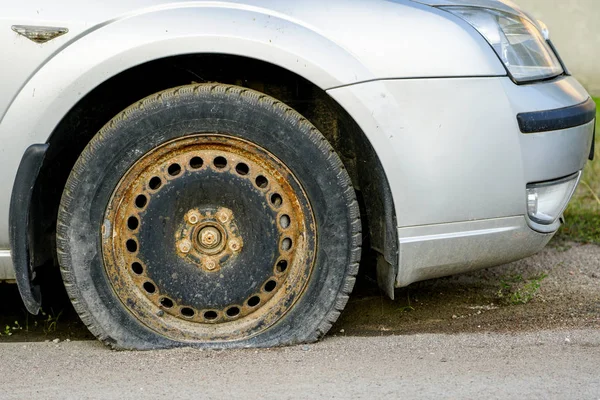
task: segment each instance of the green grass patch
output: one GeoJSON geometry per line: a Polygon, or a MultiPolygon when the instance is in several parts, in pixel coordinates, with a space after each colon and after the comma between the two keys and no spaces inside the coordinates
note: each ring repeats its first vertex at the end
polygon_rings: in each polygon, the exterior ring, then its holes
{"type": "Polygon", "coordinates": [[[535,298],[541,286],[542,281],[549,276],[544,273],[526,278],[523,278],[521,274],[505,276],[501,279],[498,291],[496,296],[504,303],[513,305],[526,304],[535,298]]]}
{"type": "Polygon", "coordinates": [[[28,333],[41,330],[46,334],[54,333],[57,329],[59,320],[62,314],[62,310],[58,313],[51,312],[47,314],[43,309],[38,316],[31,316],[29,313],[25,312],[25,320],[20,322],[18,319],[11,323],[0,326],[0,336],[12,336],[13,334],[28,333]]]}
{"type": "Polygon", "coordinates": [[[580,242],[600,244],[600,98],[593,98],[597,106],[596,131],[595,152],[594,161],[588,162],[584,170],[581,182],[565,213],[566,222],[561,228],[557,235],[557,240],[572,240],[580,242]]]}

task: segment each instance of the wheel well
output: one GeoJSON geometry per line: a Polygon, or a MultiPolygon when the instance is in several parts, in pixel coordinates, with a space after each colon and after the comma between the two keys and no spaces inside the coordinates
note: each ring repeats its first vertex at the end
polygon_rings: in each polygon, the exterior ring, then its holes
{"type": "Polygon", "coordinates": [[[362,203],[363,225],[363,237],[377,253],[381,255],[392,272],[397,271],[397,253],[398,249],[396,222],[390,188],[377,154],[362,131],[348,113],[322,90],[307,80],[283,68],[257,60],[243,57],[215,54],[195,54],[164,58],[136,66],[108,79],[85,96],[65,116],[48,139],[49,149],[34,188],[31,215],[33,221],[32,262],[34,266],[39,267],[51,261],[56,265],[55,242],[56,221],[60,199],[70,172],[80,154],[91,139],[103,126],[122,110],[145,97],[162,90],[191,83],[214,82],[233,84],[258,90],[287,104],[299,112],[316,126],[327,138],[339,154],[351,177],[362,203]]]}

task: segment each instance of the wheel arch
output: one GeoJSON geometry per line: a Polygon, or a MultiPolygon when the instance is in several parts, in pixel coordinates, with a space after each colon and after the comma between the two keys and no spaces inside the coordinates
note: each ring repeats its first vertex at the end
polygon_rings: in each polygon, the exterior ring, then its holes
{"type": "Polygon", "coordinates": [[[29,227],[32,240],[30,247],[32,265],[38,267],[46,265],[51,261],[56,265],[55,241],[56,219],[61,196],[70,171],[83,149],[100,128],[123,109],[149,95],[164,89],[194,82],[223,82],[256,89],[274,97],[299,111],[325,135],[340,155],[352,179],[362,198],[365,236],[378,258],[378,276],[380,284],[388,294],[393,295],[393,287],[398,265],[398,246],[395,211],[390,187],[379,157],[369,140],[351,116],[321,88],[293,72],[266,62],[244,57],[221,54],[190,54],[157,59],[125,70],[106,80],[80,99],[63,117],[47,140],[48,148],[44,162],[34,186],[29,217],[37,223],[29,227]]]}

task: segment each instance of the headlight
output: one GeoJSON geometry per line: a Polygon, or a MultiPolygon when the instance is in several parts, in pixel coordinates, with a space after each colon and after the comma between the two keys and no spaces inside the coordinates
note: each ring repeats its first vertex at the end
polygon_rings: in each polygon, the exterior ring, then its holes
{"type": "Polygon", "coordinates": [[[526,189],[527,195],[527,206],[529,218],[535,222],[544,225],[549,225],[555,222],[561,215],[564,211],[576,188],[580,178],[581,172],[575,174],[560,180],[535,184],[528,184],[526,189]]]}
{"type": "Polygon", "coordinates": [[[524,16],[497,10],[475,7],[440,7],[466,21],[476,29],[487,40],[506,67],[513,79],[518,82],[524,82],[548,78],[560,75],[564,72],[558,59],[543,37],[539,29],[528,19],[524,16]]]}

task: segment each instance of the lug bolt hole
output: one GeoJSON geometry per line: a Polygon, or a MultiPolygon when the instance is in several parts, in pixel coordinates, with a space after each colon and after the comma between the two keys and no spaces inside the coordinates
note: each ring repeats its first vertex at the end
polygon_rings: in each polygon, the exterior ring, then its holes
{"type": "Polygon", "coordinates": [[[175,164],[171,164],[168,168],[168,171],[169,175],[174,176],[176,176],[180,174],[182,170],[180,165],[176,163],[173,163],[175,164]]]}
{"type": "Polygon", "coordinates": [[[198,169],[202,167],[204,163],[202,158],[196,156],[191,159],[189,164],[192,169],[198,169]]]}
{"type": "Polygon", "coordinates": [[[129,229],[132,230],[133,230],[137,229],[139,225],[139,221],[136,217],[132,216],[133,217],[128,218],[127,224],[129,229]]]}
{"type": "Polygon", "coordinates": [[[276,264],[276,268],[277,272],[282,273],[286,271],[288,267],[288,262],[285,260],[281,260],[276,264]]]}
{"type": "Polygon", "coordinates": [[[260,175],[256,177],[255,182],[256,184],[259,188],[263,189],[267,188],[268,184],[269,183],[267,178],[261,175],[260,175]]]}
{"type": "Polygon", "coordinates": [[[191,318],[195,315],[195,311],[191,308],[187,307],[185,307],[180,310],[181,315],[187,318],[191,318]]]}
{"type": "Polygon", "coordinates": [[[138,247],[136,240],[130,239],[126,241],[126,247],[129,252],[134,253],[137,251],[138,247]]]}
{"type": "Polygon", "coordinates": [[[259,304],[261,300],[259,296],[253,296],[247,301],[247,305],[250,307],[254,307],[258,305],[259,304]]]}
{"type": "Polygon", "coordinates": [[[142,265],[140,263],[136,262],[133,262],[131,266],[132,270],[135,274],[140,275],[142,274],[144,270],[142,265]]]}
{"type": "Polygon", "coordinates": [[[168,309],[173,307],[174,303],[171,299],[164,297],[160,299],[160,302],[161,306],[168,309]]]}
{"type": "Polygon", "coordinates": [[[281,244],[281,249],[284,251],[289,251],[292,247],[292,240],[289,238],[284,238],[281,244]]]}
{"type": "Polygon", "coordinates": [[[276,288],[277,284],[277,282],[273,280],[270,280],[265,284],[264,289],[267,292],[271,292],[276,288]]]}
{"type": "Polygon", "coordinates": [[[143,285],[144,290],[149,293],[152,294],[156,292],[156,288],[154,284],[150,282],[145,282],[143,285]]]}
{"type": "Polygon", "coordinates": [[[290,217],[287,215],[285,214],[280,217],[280,225],[283,229],[287,229],[290,225],[290,217]]]}
{"type": "Polygon", "coordinates": [[[155,190],[159,189],[162,185],[162,182],[160,178],[155,176],[156,177],[151,178],[149,182],[149,185],[150,189],[155,190]]]}
{"type": "Polygon", "coordinates": [[[227,165],[227,161],[224,157],[220,156],[214,159],[213,163],[216,168],[221,169],[225,168],[227,165]]]}
{"type": "Polygon", "coordinates": [[[249,172],[249,167],[247,164],[243,163],[238,163],[236,166],[236,172],[241,175],[247,175],[249,172]]]}
{"type": "Polygon", "coordinates": [[[137,207],[141,209],[145,207],[147,203],[147,197],[144,195],[138,195],[135,200],[135,203],[137,207]]]}
{"type": "Polygon", "coordinates": [[[204,313],[204,318],[207,320],[213,320],[217,319],[218,315],[215,311],[208,311],[204,313]]]}
{"type": "Polygon", "coordinates": [[[234,317],[240,314],[240,310],[239,308],[234,306],[235,307],[230,307],[226,312],[227,316],[232,317],[234,317]]]}
{"type": "Polygon", "coordinates": [[[283,201],[282,196],[277,193],[276,193],[271,196],[271,202],[274,207],[278,208],[282,205],[283,201]]]}

